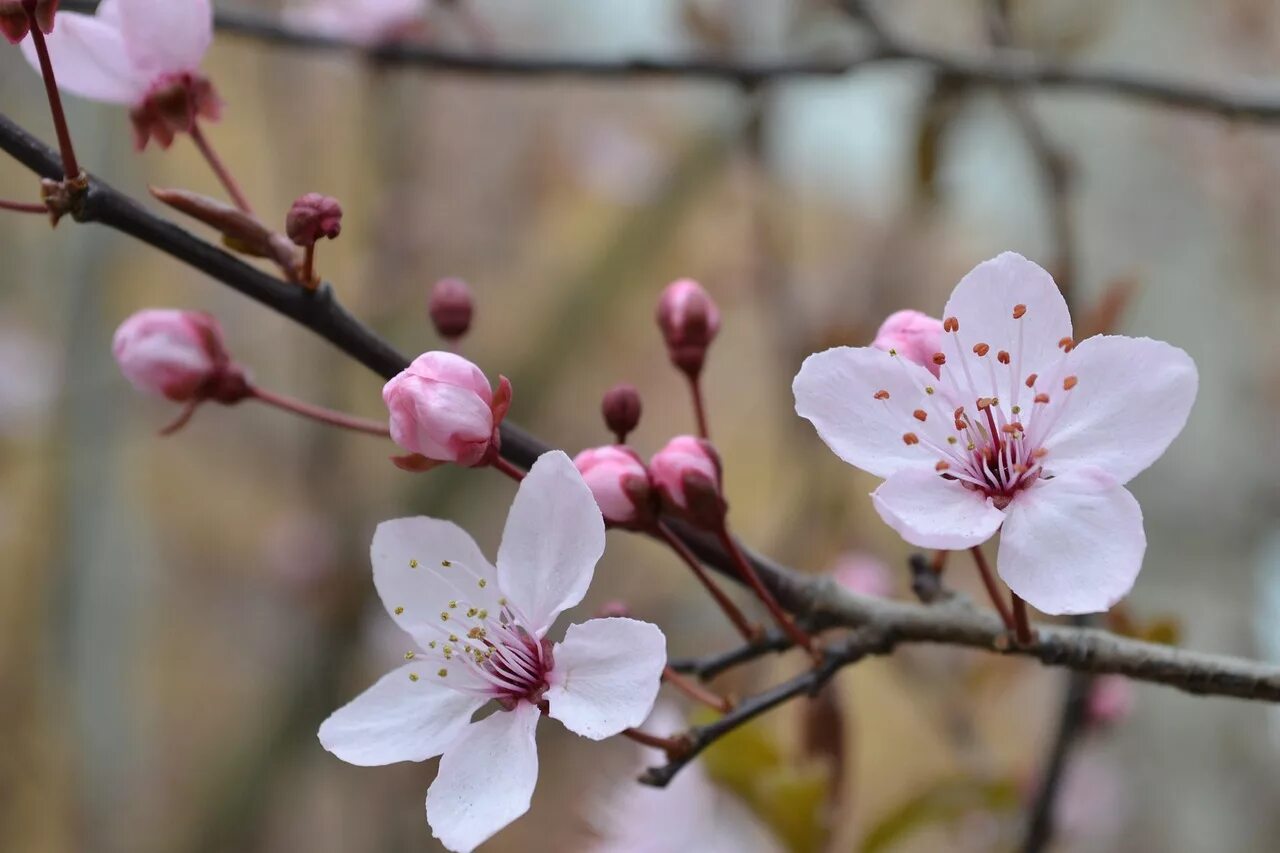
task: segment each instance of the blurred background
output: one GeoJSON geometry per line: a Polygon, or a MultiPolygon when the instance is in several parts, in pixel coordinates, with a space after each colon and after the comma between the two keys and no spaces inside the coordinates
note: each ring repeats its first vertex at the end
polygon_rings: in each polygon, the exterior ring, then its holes
{"type": "MultiPolygon", "coordinates": [[[[652,315],[657,292],[675,277],[700,279],[725,313],[704,379],[735,527],[752,546],[813,574],[853,559],[879,561],[891,595],[910,597],[906,546],[876,518],[867,495],[875,481],[839,462],[793,412],[790,382],[805,354],[838,343],[866,344],[887,312],[909,306],[937,314],[956,280],[979,261],[1011,248],[1053,269],[1068,287],[1079,325],[1110,305],[1116,331],[1168,340],[1192,353],[1202,378],[1190,424],[1162,461],[1135,482],[1150,541],[1145,570],[1114,627],[1203,650],[1280,659],[1280,529],[1276,525],[1280,128],[1211,118],[1108,94],[980,90],[912,63],[874,65],[840,77],[790,79],[749,92],[720,81],[479,78],[376,65],[219,34],[205,67],[227,104],[209,134],[263,216],[279,227],[291,200],[309,190],[338,196],[347,211],[342,238],[319,248],[319,268],[349,307],[408,354],[439,346],[425,313],[427,288],[442,275],[465,277],[478,296],[477,320],[461,352],[515,382],[513,420],[570,452],[610,440],[597,416],[600,393],[621,379],[641,387],[646,413],[633,443],[644,454],[694,426],[681,376],[669,367],[652,315]]],[[[315,337],[174,261],[105,229],[4,214],[0,279],[0,851],[434,851],[422,807],[434,763],[366,769],[343,765],[316,742],[318,722],[400,660],[404,644],[372,597],[367,547],[378,520],[417,513],[455,518],[492,554],[514,488],[499,474],[445,469],[413,477],[390,466],[388,443],[322,428],[260,406],[207,407],[176,437],[155,436],[175,412],[133,393],[109,357],[113,328],[145,306],[207,308],[222,320],[233,352],[267,388],[379,418],[381,381],[315,337]]],[[[1027,662],[946,649],[912,648],[844,671],[815,715],[796,703],[771,714],[705,761],[705,781],[752,814],[779,850],[1012,850],[1054,734],[1068,675],[1027,662]]],[[[1280,722],[1264,705],[1112,684],[1074,752],[1061,795],[1055,850],[1269,851],[1280,831],[1280,722]]],[[[1267,0],[1009,0],[996,17],[984,0],[901,0],[886,10],[895,32],[929,45],[983,57],[1001,40],[1055,60],[1280,93],[1280,8],[1267,0]]],[[[847,56],[866,32],[821,0],[547,0],[428,5],[421,40],[463,50],[596,58],[705,56],[733,60],[847,56]]],[[[540,739],[543,770],[531,812],[488,844],[491,851],[592,849],[605,813],[639,807],[625,782],[642,760],[629,742],[593,744],[546,725],[540,739]]],[[[731,648],[736,637],[678,562],[656,544],[615,532],[585,609],[619,598],[667,631],[674,656],[731,648]]],[[[222,194],[185,136],[169,151],[133,152],[127,111],[70,100],[77,152],[91,170],[138,198],[150,184],[222,194]]],[[[0,49],[0,110],[45,139],[53,137],[39,82],[14,49],[0,49]]],[[[794,672],[803,662],[783,657],[723,678],[716,686],[742,695],[794,672]]],[[[0,158],[0,195],[35,196],[31,174],[0,158]]],[[[969,561],[954,557],[948,582],[977,593],[969,561]]]]}

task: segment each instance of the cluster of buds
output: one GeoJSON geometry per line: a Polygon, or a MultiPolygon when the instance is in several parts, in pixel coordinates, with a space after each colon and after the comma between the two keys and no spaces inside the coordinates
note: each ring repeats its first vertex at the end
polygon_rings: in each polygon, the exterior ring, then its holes
{"type": "Polygon", "coordinates": [[[721,321],[719,309],[700,284],[690,279],[682,279],[669,284],[660,297],[655,318],[665,340],[671,362],[692,381],[696,381],[701,374],[709,347],[718,333],[721,321]]]}
{"type": "Polygon", "coordinates": [[[58,7],[59,0],[0,0],[0,31],[11,44],[18,44],[30,33],[30,24],[33,16],[40,31],[47,35],[53,31],[55,17],[58,7]]]}
{"type": "Polygon", "coordinates": [[[584,450],[575,457],[574,462],[595,497],[605,519],[611,526],[637,530],[651,530],[661,512],[684,518],[705,529],[719,529],[723,522],[726,506],[721,493],[720,461],[714,449],[707,441],[691,436],[677,436],[651,458],[648,466],[634,450],[623,445],[610,445],[584,450]]]}

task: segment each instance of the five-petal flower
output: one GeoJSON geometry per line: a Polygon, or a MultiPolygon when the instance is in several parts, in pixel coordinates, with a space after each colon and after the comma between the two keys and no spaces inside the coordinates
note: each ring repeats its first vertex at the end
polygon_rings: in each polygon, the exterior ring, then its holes
{"type": "Polygon", "coordinates": [[[847,463],[886,479],[871,496],[880,516],[914,546],[955,550],[978,545],[1002,530],[997,570],[1014,592],[1043,612],[1057,614],[1097,612],[1109,608],[1134,586],[1146,545],[1140,507],[1123,485],[1154,462],[1185,426],[1199,383],[1194,362],[1183,350],[1152,339],[1099,335],[1075,344],[1067,306],[1048,272],[1019,255],[1007,252],[974,268],[957,286],[945,308],[943,343],[930,362],[941,370],[938,378],[896,350],[842,347],[809,356],[793,383],[797,413],[811,421],[826,444],[847,463]]]}
{"type": "Polygon", "coordinates": [[[360,766],[423,760],[442,754],[438,774],[427,795],[427,817],[435,836],[452,851],[470,851],[527,810],[539,770],[534,731],[543,712],[582,736],[600,740],[642,723],[653,707],[666,659],[665,638],[657,626],[626,618],[595,619],[569,626],[563,641],[553,646],[546,635],[559,613],[581,602],[605,546],[605,525],[592,494],[567,456],[555,450],[540,457],[522,483],[509,514],[495,569],[466,532],[449,522],[420,516],[379,524],[371,549],[375,586],[392,619],[413,638],[417,648],[406,654],[407,662],[328,718],[318,732],[323,746],[344,760],[360,766]],[[493,701],[499,710],[474,723],[471,716],[493,701]]]}

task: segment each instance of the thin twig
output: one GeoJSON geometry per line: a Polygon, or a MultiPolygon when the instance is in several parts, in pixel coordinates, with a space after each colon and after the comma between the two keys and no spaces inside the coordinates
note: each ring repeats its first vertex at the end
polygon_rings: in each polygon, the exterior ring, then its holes
{"type": "Polygon", "coordinates": [[[1042,776],[1035,792],[1025,835],[1021,848],[1022,853],[1040,853],[1047,848],[1053,835],[1056,801],[1070,760],[1072,748],[1085,726],[1088,698],[1095,677],[1086,673],[1072,672],[1069,680],[1056,732],[1042,776]]]}
{"type": "Polygon", "coordinates": [[[771,629],[760,639],[744,644],[729,651],[699,658],[674,659],[669,662],[670,668],[677,672],[692,674],[705,682],[728,670],[770,654],[783,652],[793,647],[791,639],[779,630],[771,629]]]}

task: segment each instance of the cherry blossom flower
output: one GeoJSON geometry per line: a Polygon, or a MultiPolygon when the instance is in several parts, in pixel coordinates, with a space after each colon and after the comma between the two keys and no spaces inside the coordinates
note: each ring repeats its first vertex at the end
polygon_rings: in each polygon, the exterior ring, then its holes
{"type": "Polygon", "coordinates": [[[310,2],[295,3],[284,10],[284,23],[298,30],[369,47],[391,42],[410,34],[422,26],[425,12],[423,0],[310,0],[310,2]]]}
{"type": "MultiPolygon", "coordinates": [[[[177,133],[192,130],[197,118],[218,119],[222,105],[210,82],[198,70],[213,37],[212,8],[208,0],[103,0],[93,16],[62,11],[57,17],[57,26],[48,38],[48,47],[61,89],[87,99],[129,106],[138,149],[143,149],[153,137],[163,149],[169,147],[177,133]]],[[[40,68],[34,47],[29,40],[21,47],[31,67],[40,68]]]]}
{"type": "Polygon", "coordinates": [[[451,851],[470,851],[527,811],[539,771],[534,729],[544,713],[578,734],[598,741],[641,723],[652,710],[666,658],[665,638],[657,626],[626,618],[594,619],[568,627],[563,641],[553,646],[547,635],[558,614],[582,601],[606,542],[603,520],[590,491],[567,456],[555,450],[540,457],[521,484],[507,520],[495,568],[466,533],[448,521],[422,517],[386,521],[377,527],[371,551],[375,587],[387,611],[416,644],[404,663],[325,721],[318,733],[324,747],[349,763],[368,766],[443,756],[426,800],[427,818],[435,836],[451,851]],[[493,702],[496,712],[472,723],[472,715],[493,702]]]}
{"type": "Polygon", "coordinates": [[[1179,348],[1146,338],[1098,336],[1074,343],[1068,308],[1048,272],[1017,254],[1005,253],[974,268],[957,286],[946,306],[943,344],[931,360],[942,369],[938,378],[893,350],[842,347],[809,356],[793,383],[797,412],[812,422],[823,440],[842,460],[885,480],[871,496],[879,515],[911,544],[924,548],[959,549],[978,545],[1002,530],[997,570],[1014,592],[1046,614],[1095,613],[1110,607],[1134,586],[1146,546],[1140,507],[1123,485],[1154,462],[1183,428],[1197,392],[1195,363],[1179,348]]]}

